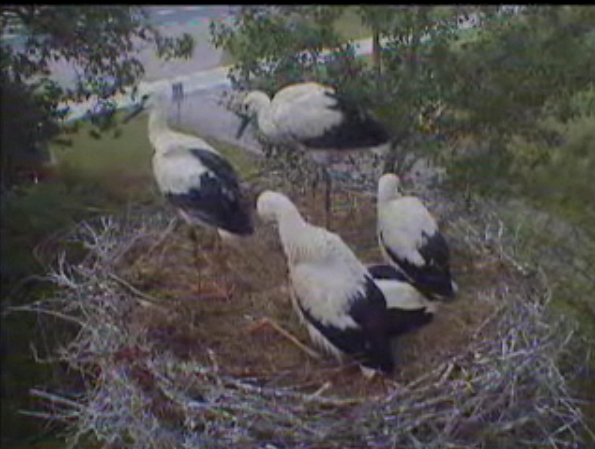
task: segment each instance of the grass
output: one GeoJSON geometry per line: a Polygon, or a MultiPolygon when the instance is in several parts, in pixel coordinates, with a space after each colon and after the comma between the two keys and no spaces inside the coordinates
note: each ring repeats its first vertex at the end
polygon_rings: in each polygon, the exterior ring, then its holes
{"type": "Polygon", "coordinates": [[[145,190],[152,176],[151,165],[152,150],[147,134],[147,117],[145,113],[121,127],[121,135],[115,136],[111,133],[102,135],[100,140],[89,136],[90,125],[83,124],[76,135],[72,136],[72,147],[53,146],[52,149],[58,161],[63,176],[74,177],[84,183],[91,182],[97,185],[106,192],[124,201],[145,196],[142,192],[148,193],[151,189],[145,190]]]}

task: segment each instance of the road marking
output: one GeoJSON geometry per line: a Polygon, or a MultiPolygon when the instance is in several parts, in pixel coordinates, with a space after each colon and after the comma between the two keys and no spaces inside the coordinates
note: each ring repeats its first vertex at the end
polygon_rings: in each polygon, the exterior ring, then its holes
{"type": "Polygon", "coordinates": [[[175,13],[175,10],[168,9],[166,10],[160,10],[155,13],[158,15],[169,15],[175,13]]]}

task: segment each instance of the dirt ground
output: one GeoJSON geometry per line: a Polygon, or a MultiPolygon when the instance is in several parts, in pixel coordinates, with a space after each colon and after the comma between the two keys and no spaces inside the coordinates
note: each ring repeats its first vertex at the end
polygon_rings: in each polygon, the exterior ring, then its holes
{"type": "MultiPolygon", "coordinates": [[[[474,338],[475,331],[493,311],[494,304],[486,301],[481,293],[497,287],[504,268],[496,261],[477,256],[460,244],[451,244],[453,273],[459,287],[458,300],[441,307],[433,323],[394,342],[396,373],[390,378],[378,377],[371,381],[365,380],[357,367],[347,362],[342,364],[326,354],[321,360],[314,359],[293,343],[269,326],[251,329],[262,318],[267,317],[275,321],[304,344],[314,349],[305,329],[299,322],[291,306],[287,288],[287,267],[275,229],[258,222],[255,236],[234,245],[223,245],[218,251],[214,244],[214,234],[209,231],[199,231],[200,256],[197,266],[187,228],[182,226],[169,233],[157,247],[154,242],[142,242],[137,250],[131,253],[123,274],[138,289],[160,299],[168,312],[139,307],[133,317],[133,325],[146,330],[156,349],[173,351],[181,359],[191,358],[207,365],[216,364],[223,373],[251,380],[270,387],[289,387],[301,392],[315,392],[323,388],[326,394],[354,397],[383,394],[386,387],[407,384],[454,355],[474,338]]],[[[372,199],[356,194],[338,192],[333,195],[333,211],[330,229],[340,234],[364,263],[381,263],[382,259],[375,240],[375,205],[372,199]]],[[[322,197],[313,200],[309,195],[289,194],[307,219],[314,224],[323,225],[322,197]]],[[[448,239],[449,224],[437,216],[448,239]]]]}

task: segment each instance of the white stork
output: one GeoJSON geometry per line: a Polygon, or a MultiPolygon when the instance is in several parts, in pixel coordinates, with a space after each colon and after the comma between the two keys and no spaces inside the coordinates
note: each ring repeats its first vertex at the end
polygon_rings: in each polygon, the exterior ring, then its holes
{"type": "Polygon", "coordinates": [[[398,269],[405,275],[409,282],[430,299],[434,300],[455,298],[456,286],[451,277],[450,268],[450,251],[445,239],[439,230],[435,220],[427,209],[418,198],[411,196],[403,196],[399,189],[399,178],[394,174],[390,173],[382,176],[378,183],[377,206],[377,235],[380,248],[384,258],[387,262],[398,269]]]}
{"type": "Polygon", "coordinates": [[[340,359],[345,355],[353,356],[360,364],[365,375],[373,374],[376,369],[390,374],[394,367],[391,352],[389,323],[385,298],[365,267],[338,235],[306,222],[294,204],[283,194],[266,190],[257,199],[257,212],[264,221],[277,222],[281,242],[287,259],[291,284],[293,306],[308,330],[311,338],[315,343],[340,359]]]}
{"type": "Polygon", "coordinates": [[[391,336],[395,337],[428,324],[433,320],[434,315],[437,311],[437,305],[429,300],[411,284],[403,274],[390,265],[379,264],[366,267],[376,283],[383,293],[386,300],[391,326],[391,336]]]}
{"type": "Polygon", "coordinates": [[[247,236],[253,234],[253,223],[251,210],[243,195],[237,174],[230,162],[204,140],[194,136],[171,130],[168,125],[168,116],[167,112],[168,100],[164,92],[157,92],[150,97],[146,95],[134,112],[125,119],[129,120],[142,111],[148,99],[150,110],[148,129],[149,139],[154,150],[152,162],[154,175],[160,191],[178,210],[185,222],[189,225],[196,245],[195,226],[200,226],[217,230],[222,237],[239,236],[247,236]]]}
{"type": "Polygon", "coordinates": [[[380,156],[389,148],[390,136],[381,124],[362,108],[340,95],[332,88],[313,82],[292,84],[278,91],[272,100],[263,91],[253,91],[247,94],[242,103],[244,120],[238,132],[238,138],[242,134],[250,121],[256,119],[260,133],[272,143],[296,148],[311,156],[313,160],[322,166],[322,174],[326,184],[325,199],[325,208],[328,215],[330,209],[331,179],[325,166],[350,156],[355,151],[369,150],[380,156]]]}

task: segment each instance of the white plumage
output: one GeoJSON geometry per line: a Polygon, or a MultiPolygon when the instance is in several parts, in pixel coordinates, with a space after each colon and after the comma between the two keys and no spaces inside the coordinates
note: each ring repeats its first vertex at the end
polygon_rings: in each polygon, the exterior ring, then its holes
{"type": "Polygon", "coordinates": [[[415,287],[431,299],[453,299],[456,289],[455,285],[451,278],[450,267],[450,251],[446,242],[439,230],[435,220],[427,209],[418,198],[410,196],[402,196],[399,190],[399,178],[393,174],[385,174],[380,179],[378,184],[377,211],[378,216],[377,229],[379,245],[384,258],[390,264],[400,270],[415,287]]]}
{"type": "Polygon", "coordinates": [[[153,161],[153,172],[160,191],[180,212],[182,216],[189,224],[218,229],[221,233],[243,236],[253,234],[253,224],[249,206],[245,200],[239,184],[238,176],[230,163],[210,145],[200,138],[171,130],[167,122],[167,99],[164,93],[157,93],[149,100],[151,108],[148,125],[149,139],[154,150],[153,161]]]}
{"type": "MultiPolygon", "coordinates": [[[[243,100],[245,119],[238,135],[242,133],[250,120],[256,118],[259,132],[271,143],[296,148],[308,154],[318,163],[324,166],[346,158],[354,151],[371,150],[378,154],[382,154],[388,149],[390,138],[383,126],[359,106],[337,94],[334,89],[314,82],[290,85],[276,93],[272,100],[262,91],[252,91],[243,100]]],[[[326,184],[326,201],[327,213],[330,207],[330,197],[331,181],[327,171],[323,168],[323,173],[326,184]]]]}
{"type": "Polygon", "coordinates": [[[365,267],[338,235],[306,222],[292,202],[285,196],[276,192],[266,191],[259,196],[257,204],[258,214],[266,221],[276,222],[288,264],[294,308],[305,324],[313,341],[338,357],[344,354],[353,356],[365,367],[391,373],[393,366],[390,347],[389,332],[390,326],[384,297],[365,267]]]}

